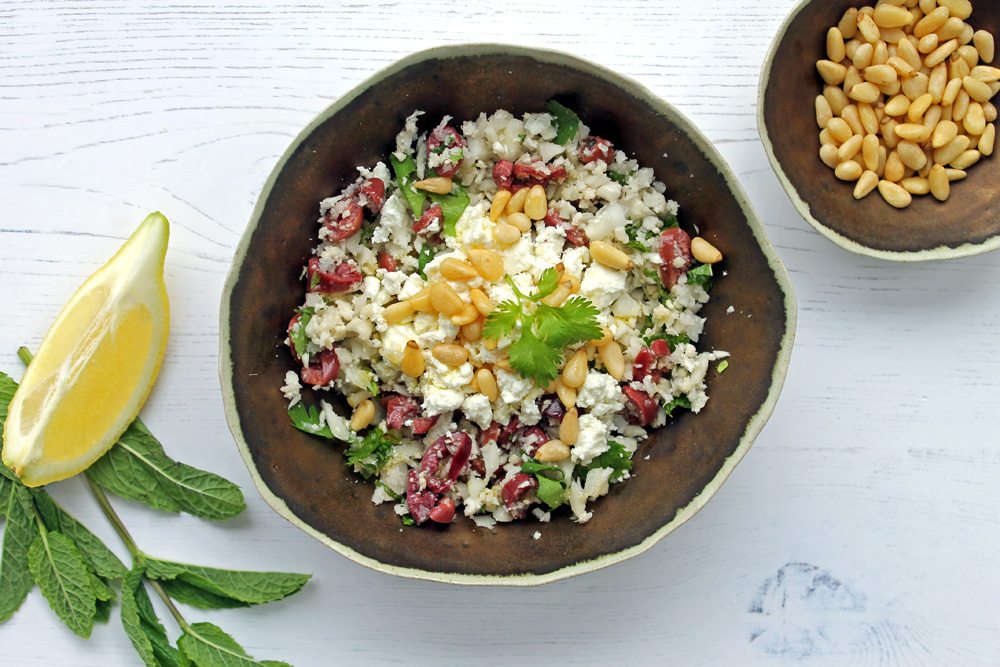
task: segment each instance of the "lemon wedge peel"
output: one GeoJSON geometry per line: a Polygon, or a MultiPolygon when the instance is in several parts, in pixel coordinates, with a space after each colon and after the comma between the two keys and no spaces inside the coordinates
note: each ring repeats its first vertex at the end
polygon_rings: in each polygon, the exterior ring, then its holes
{"type": "Polygon", "coordinates": [[[114,256],[83,283],[61,312],[44,338],[11,401],[5,426],[2,459],[28,486],[38,486],[70,477],[87,468],[111,447],[137,415],[150,392],[164,356],[169,328],[169,305],[162,273],[169,235],[169,223],[159,212],[150,214],[114,256]]]}

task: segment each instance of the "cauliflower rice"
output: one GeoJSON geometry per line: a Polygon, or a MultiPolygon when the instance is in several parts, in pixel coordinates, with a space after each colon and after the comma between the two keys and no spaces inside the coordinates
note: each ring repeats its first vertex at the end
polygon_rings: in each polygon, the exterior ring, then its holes
{"type": "Polygon", "coordinates": [[[447,116],[429,132],[419,131],[420,110],[407,117],[389,162],[358,168],[360,178],[340,194],[321,201],[319,242],[303,275],[308,284],[303,302],[290,323],[288,343],[302,371],[288,372],[283,390],[297,428],[348,442],[347,464],[375,483],[372,501],[393,504],[405,523],[450,523],[459,512],[484,527],[530,516],[544,522],[563,504],[581,524],[592,517],[588,504],[631,475],[631,457],[651,429],[664,425],[676,408],[699,412],[706,403],[705,380],[710,362],[728,356],[725,352],[699,352],[696,346],[706,321],[697,314],[709,298],[712,269],[691,259],[690,237],[676,226],[677,207],[652,172],[596,136],[570,110],[550,102],[548,113],[527,113],[520,119],[503,110],[452,126],[447,116]],[[580,330],[600,334],[563,345],[539,332],[547,298],[580,330]],[[346,421],[322,398],[316,408],[303,404],[302,384],[344,395],[356,414],[346,421]],[[520,353],[529,344],[556,358],[527,367],[520,353]],[[510,330],[489,339],[502,315],[521,314],[510,330]],[[502,276],[491,272],[498,256],[502,261],[502,276]],[[551,296],[532,299],[547,285],[551,296]],[[527,329],[532,340],[516,345],[527,329]]]}

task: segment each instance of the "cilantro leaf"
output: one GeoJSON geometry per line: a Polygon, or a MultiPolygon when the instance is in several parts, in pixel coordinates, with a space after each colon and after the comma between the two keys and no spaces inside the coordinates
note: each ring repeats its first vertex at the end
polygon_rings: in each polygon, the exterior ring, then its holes
{"type": "MultiPolygon", "coordinates": [[[[639,231],[640,233],[642,223],[637,221],[630,224],[626,227],[626,230],[629,240],[626,245],[641,252],[649,252],[649,248],[646,244],[639,240],[639,231]]],[[[647,240],[645,233],[642,240],[647,240]]]]}
{"type": "Polygon", "coordinates": [[[658,340],[665,340],[669,345],[672,352],[678,345],[690,343],[690,338],[685,334],[672,335],[664,333],[656,334],[655,335],[643,336],[643,340],[645,341],[647,346],[652,344],[653,341],[658,340]]]}
{"type": "Polygon", "coordinates": [[[536,302],[549,295],[558,287],[559,279],[559,275],[555,268],[547,268],[542,273],[539,279],[536,293],[529,298],[536,302]]]}
{"type": "Polygon", "coordinates": [[[576,113],[554,100],[550,100],[545,107],[548,112],[552,117],[553,123],[557,129],[557,133],[554,142],[560,145],[566,145],[567,142],[574,138],[577,132],[579,124],[579,118],[576,113]]]}
{"type": "Polygon", "coordinates": [[[289,417],[291,418],[294,427],[304,432],[329,438],[335,438],[328,424],[320,426],[319,411],[315,406],[307,406],[303,403],[299,402],[288,410],[289,417]]]}
{"type": "Polygon", "coordinates": [[[397,179],[398,185],[417,220],[422,215],[422,209],[428,193],[415,189],[412,185],[415,180],[416,165],[412,155],[402,161],[398,160],[394,154],[390,154],[390,161],[397,179]]]}
{"type": "Polygon", "coordinates": [[[486,318],[482,335],[487,338],[498,338],[511,333],[516,325],[521,313],[520,305],[512,301],[505,301],[500,303],[494,311],[486,318]]]}
{"type": "Polygon", "coordinates": [[[525,458],[522,463],[521,471],[535,476],[539,484],[536,493],[539,499],[546,503],[550,510],[556,508],[564,502],[567,485],[563,471],[556,466],[543,464],[531,458],[525,458]],[[551,477],[546,473],[556,473],[556,477],[551,477]]]}
{"type": "Polygon", "coordinates": [[[464,187],[456,183],[451,193],[443,194],[429,193],[428,195],[433,202],[441,206],[443,215],[442,233],[448,236],[456,236],[455,225],[471,201],[470,197],[464,187]]]}
{"type": "Polygon", "coordinates": [[[560,307],[552,307],[545,304],[539,304],[535,315],[538,337],[545,341],[548,345],[559,348],[569,345],[596,339],[601,337],[601,330],[596,318],[599,313],[598,309],[589,301],[582,297],[576,296],[571,298],[560,307]]]}
{"type": "Polygon", "coordinates": [[[687,285],[701,285],[706,291],[710,290],[714,283],[712,265],[710,264],[701,264],[687,271],[687,285]]]}
{"type": "Polygon", "coordinates": [[[425,243],[420,249],[418,253],[418,274],[426,281],[426,276],[424,272],[426,266],[435,256],[435,250],[429,244],[425,243]]]}
{"type": "Polygon", "coordinates": [[[609,449],[585,465],[577,465],[576,470],[577,476],[585,479],[587,472],[594,469],[603,468],[609,468],[613,470],[609,480],[615,481],[621,479],[626,473],[632,470],[631,454],[625,450],[624,446],[614,441],[608,441],[609,449]]]}
{"type": "Polygon", "coordinates": [[[670,216],[661,219],[664,224],[663,229],[670,229],[679,227],[679,223],[676,216],[670,216]]]}
{"type": "Polygon", "coordinates": [[[540,340],[531,329],[530,320],[523,323],[520,337],[510,348],[509,360],[512,367],[520,375],[525,378],[532,379],[540,386],[546,386],[558,375],[558,365],[562,359],[562,351],[540,340]]]}
{"type": "Polygon", "coordinates": [[[297,355],[301,357],[306,353],[307,345],[309,341],[309,337],[306,333],[306,327],[310,321],[315,312],[314,308],[309,307],[296,310],[301,316],[299,322],[291,330],[289,337],[297,355]]]}

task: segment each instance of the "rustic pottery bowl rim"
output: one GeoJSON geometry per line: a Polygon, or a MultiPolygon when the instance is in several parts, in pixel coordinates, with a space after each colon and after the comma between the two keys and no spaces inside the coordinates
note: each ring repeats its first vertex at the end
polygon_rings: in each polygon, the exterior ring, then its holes
{"type": "MultiPolygon", "coordinates": [[[[769,130],[766,124],[764,111],[765,97],[770,80],[776,53],[789,33],[789,27],[800,14],[812,5],[818,4],[826,0],[800,0],[799,4],[789,12],[772,41],[763,61],[758,87],[757,120],[758,131],[771,167],[798,213],[823,236],[841,248],[860,255],[896,262],[919,262],[955,259],[983,254],[1000,248],[1000,232],[980,243],[965,243],[956,246],[942,245],[910,251],[896,251],[873,248],[861,242],[848,238],[820,222],[813,214],[810,206],[802,197],[777,157],[769,130]]],[[[887,214],[901,213],[887,206],[887,214]]],[[[867,4],[859,0],[858,6],[867,4]]],[[[817,41],[823,37],[816,35],[817,41]]]]}
{"type": "Polygon", "coordinates": [[[226,419],[241,455],[260,495],[274,511],[315,539],[354,562],[387,574],[446,583],[472,585],[530,586],[552,582],[604,568],[645,552],[701,509],[720,487],[746,453],[772,413],[787,372],[795,332],[797,313],[793,289],[787,271],[767,238],[764,228],[734,174],[706,137],[681,113],[634,80],[573,55],[553,50],[487,43],[475,43],[432,48],[414,53],[378,71],[343,95],[326,108],[299,133],[279,160],[263,186],[249,223],[236,248],[233,261],[222,291],[220,331],[220,375],[226,419]],[[239,278],[253,232],[259,223],[269,194],[291,155],[317,128],[365,91],[403,69],[428,60],[485,55],[509,55],[526,56],[538,61],[566,66],[606,80],[627,91],[666,116],[691,138],[703,154],[719,171],[741,207],[780,290],[786,326],[777,353],[765,399],[746,425],[735,452],[727,458],[719,471],[688,505],[677,512],[674,518],[636,545],[592,559],[579,561],[551,572],[509,575],[439,572],[390,564],[364,555],[309,525],[291,511],[287,503],[268,488],[255,466],[249,447],[243,435],[235,401],[230,340],[230,299],[239,278]]]}

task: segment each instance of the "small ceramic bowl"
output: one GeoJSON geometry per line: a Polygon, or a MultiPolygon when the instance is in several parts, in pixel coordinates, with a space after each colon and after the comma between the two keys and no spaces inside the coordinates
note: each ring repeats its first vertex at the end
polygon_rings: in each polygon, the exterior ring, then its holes
{"type": "MultiPolygon", "coordinates": [[[[884,259],[908,262],[955,258],[988,252],[1000,247],[1000,159],[986,157],[969,169],[967,179],[953,183],[950,198],[943,204],[929,195],[916,197],[907,209],[893,209],[875,192],[860,201],[853,199],[854,183],[840,182],[819,157],[820,143],[813,102],[824,86],[815,67],[817,60],[826,58],[826,32],[838,22],[848,8],[874,4],[857,0],[804,0],[791,12],[779,31],[764,62],[759,89],[758,118],[759,133],[772,166],[786,192],[801,215],[826,238],[852,252],[884,259]]],[[[977,0],[969,24],[1000,36],[1000,3],[977,0]]]]}
{"type": "Polygon", "coordinates": [[[467,45],[433,49],[412,55],[373,76],[322,112],[292,143],[268,179],[237,251],[224,290],[221,317],[221,373],[227,421],[262,496],[277,512],[315,538],[358,563],[392,574],[464,584],[534,585],[597,569],[643,552],[697,512],[724,482],[769,417],[784,379],[793,339],[796,313],[791,284],[743,190],[711,144],[685,117],[635,82],[575,57],[550,51],[497,45],[467,45]],[[704,313],[708,320],[701,348],[730,351],[732,356],[725,374],[712,373],[708,382],[709,403],[701,413],[680,415],[642,444],[634,458],[634,476],[593,504],[594,519],[582,525],[572,522],[568,511],[555,512],[551,522],[522,521],[483,530],[462,516],[446,527],[403,528],[390,503],[373,505],[373,487],[346,469],[342,446],[293,429],[280,388],[286,371],[297,370],[283,341],[289,316],[302,299],[301,271],[317,238],[318,203],[356,178],[356,165],[373,165],[393,150],[395,136],[413,109],[425,110],[428,118],[470,119],[500,107],[516,114],[541,110],[553,96],[576,111],[589,127],[655,170],[681,208],[681,225],[698,229],[723,252],[726,276],[718,280],[704,313]]]}

